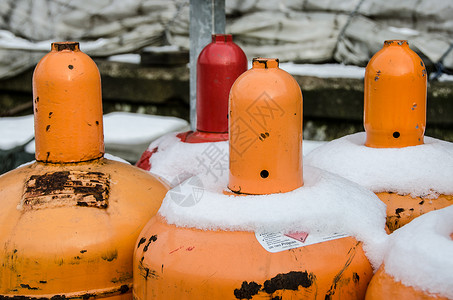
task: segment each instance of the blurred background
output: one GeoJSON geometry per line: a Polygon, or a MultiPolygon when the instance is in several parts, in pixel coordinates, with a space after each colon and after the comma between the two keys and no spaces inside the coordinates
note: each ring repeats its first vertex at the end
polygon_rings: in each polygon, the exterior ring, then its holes
{"type": "MultiPolygon", "coordinates": [[[[419,54],[427,66],[429,75],[426,135],[453,142],[453,19],[453,0],[408,0],[392,1],[368,0],[224,0],[226,22],[225,30],[246,53],[249,61],[256,56],[279,58],[283,69],[291,73],[300,84],[304,98],[304,139],[326,141],[363,130],[363,84],[364,68],[371,57],[382,48],[385,39],[407,39],[411,48],[419,54]]],[[[31,78],[35,65],[50,49],[50,42],[71,40],[80,42],[81,50],[91,56],[98,66],[102,76],[104,113],[118,112],[177,117],[182,121],[167,130],[183,130],[190,121],[190,73],[189,69],[191,6],[196,2],[201,5],[212,0],[170,0],[164,1],[140,0],[0,0],[0,172],[15,167],[20,162],[33,159],[33,149],[29,145],[33,135],[31,78]]],[[[149,133],[157,127],[162,127],[165,122],[131,121],[125,117],[112,123],[122,123],[121,134],[117,126],[106,127],[106,144],[120,144],[135,151],[122,157],[133,163],[137,160],[144,146],[158,135],[149,133]],[[127,139],[128,133],[144,132],[136,144],[132,138],[127,139]]]]}

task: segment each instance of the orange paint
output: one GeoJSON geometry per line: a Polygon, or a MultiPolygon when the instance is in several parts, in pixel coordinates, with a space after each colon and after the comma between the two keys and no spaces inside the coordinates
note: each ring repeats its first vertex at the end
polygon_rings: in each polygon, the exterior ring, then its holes
{"type": "Polygon", "coordinates": [[[427,75],[425,65],[419,56],[409,48],[407,41],[401,40],[390,40],[384,42],[384,47],[373,56],[366,67],[364,91],[364,125],[367,135],[365,146],[377,148],[397,148],[422,144],[426,125],[426,109],[427,75]]]}
{"type": "Polygon", "coordinates": [[[408,300],[448,300],[448,298],[437,295],[430,294],[410,286],[407,286],[398,281],[395,280],[393,276],[390,275],[385,272],[385,267],[386,266],[382,265],[373,277],[368,287],[366,294],[366,300],[385,300],[389,299],[408,300]]]}
{"type": "Polygon", "coordinates": [[[36,67],[33,76],[33,99],[35,119],[36,160],[44,162],[63,163],[86,161],[102,157],[104,152],[101,89],[100,75],[97,66],[91,58],[79,50],[79,42],[63,42],[61,43],[52,43],[52,51],[44,56],[36,67]]]}
{"type": "Polygon", "coordinates": [[[132,260],[135,242],[140,231],[148,220],[157,212],[168,189],[167,185],[148,173],[130,165],[103,158],[102,110],[101,106],[99,73],[93,61],[79,51],[77,42],[52,43],[52,52],[44,57],[37,67],[34,76],[35,109],[37,162],[23,166],[0,176],[0,299],[52,298],[57,299],[83,299],[94,298],[131,299],[132,277],[132,260]]]}
{"type": "Polygon", "coordinates": [[[413,197],[409,195],[399,195],[395,193],[391,193],[381,192],[376,195],[387,205],[387,218],[386,225],[390,232],[392,232],[408,223],[417,217],[425,213],[443,208],[453,204],[453,195],[440,195],[435,199],[430,199],[426,197],[413,197]]]}
{"type": "MultiPolygon", "coordinates": [[[[257,239],[254,232],[219,230],[201,230],[170,225],[162,216],[156,214],[145,227],[137,241],[134,259],[134,282],[133,295],[136,300],[155,299],[327,299],[363,299],[373,271],[360,243],[351,236],[273,253],[266,250],[257,239]]],[[[252,196],[247,194],[267,194],[289,191],[302,186],[302,94],[296,81],[287,73],[278,68],[278,59],[253,59],[253,69],[240,76],[234,84],[230,93],[229,123],[230,133],[230,189],[242,194],[233,194],[245,201],[252,196]],[[245,141],[240,135],[247,131],[245,141]]]]}
{"type": "Polygon", "coordinates": [[[291,191],[303,185],[302,154],[302,94],[299,86],[295,79],[287,72],[278,68],[278,59],[255,58],[251,69],[242,74],[234,83],[230,92],[229,116],[230,136],[230,171],[228,187],[234,192],[250,194],[265,194],[291,191]]]}
{"type": "Polygon", "coordinates": [[[136,247],[134,263],[134,286],[133,295],[134,299],[271,299],[329,299],[363,299],[373,271],[362,249],[361,243],[350,237],[274,253],[267,252],[258,242],[253,232],[201,230],[177,227],[166,223],[162,217],[155,216],[146,226],[140,235],[136,247]],[[182,249],[193,249],[188,252],[182,249]]]}
{"type": "MultiPolygon", "coordinates": [[[[365,145],[369,147],[380,148],[398,148],[423,144],[424,134],[426,123],[426,109],[427,75],[425,65],[419,56],[409,48],[408,42],[404,40],[389,40],[384,42],[384,47],[373,56],[366,67],[365,78],[364,126],[367,134],[365,145]]],[[[387,205],[387,227],[392,232],[424,213],[450,205],[452,201],[452,195],[441,195],[436,199],[426,199],[422,197],[413,198],[409,195],[400,195],[392,193],[377,193],[378,197],[387,205]]]]}

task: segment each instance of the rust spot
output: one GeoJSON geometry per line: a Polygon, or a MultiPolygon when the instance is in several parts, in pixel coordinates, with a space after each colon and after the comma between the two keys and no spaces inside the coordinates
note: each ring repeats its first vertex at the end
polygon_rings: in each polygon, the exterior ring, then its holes
{"type": "Polygon", "coordinates": [[[403,208],[397,208],[395,211],[395,213],[399,219],[401,217],[400,214],[401,213],[405,211],[405,209],[403,208]]]}
{"type": "Polygon", "coordinates": [[[332,299],[332,297],[335,293],[337,286],[338,283],[343,275],[344,272],[350,265],[355,256],[357,247],[360,243],[361,242],[357,242],[348,252],[348,258],[342,269],[335,275],[333,282],[329,290],[326,294],[325,298],[326,300],[331,299],[332,299]]]}
{"type": "Polygon", "coordinates": [[[157,239],[157,235],[152,235],[149,239],[147,244],[145,246],[143,250],[143,252],[146,252],[147,251],[149,246],[152,243],[150,242],[155,242],[157,239]]]}
{"type": "Polygon", "coordinates": [[[119,290],[121,295],[122,294],[123,294],[129,291],[129,289],[128,285],[122,285],[119,290]]]}
{"type": "Polygon", "coordinates": [[[22,288],[26,288],[30,290],[38,290],[38,287],[32,287],[28,284],[20,284],[21,289],[22,288]]]}
{"type": "Polygon", "coordinates": [[[155,279],[159,278],[159,277],[156,271],[152,270],[147,267],[145,267],[142,261],[140,261],[138,266],[139,272],[140,275],[146,280],[151,277],[151,278],[155,279]]]}
{"type": "Polygon", "coordinates": [[[97,172],[71,171],[61,171],[59,172],[51,172],[40,175],[32,175],[25,184],[25,191],[22,199],[23,207],[27,209],[40,209],[54,207],[72,206],[70,205],[80,206],[102,208],[107,208],[110,188],[109,176],[105,174],[97,172]]]}
{"type": "Polygon", "coordinates": [[[138,249],[141,245],[142,244],[146,242],[146,238],[142,237],[139,242],[137,247],[138,249]]]}
{"type": "Polygon", "coordinates": [[[263,289],[266,293],[271,294],[278,290],[298,290],[299,286],[301,286],[304,288],[308,288],[312,285],[315,280],[315,276],[311,273],[298,271],[293,271],[283,274],[279,274],[274,277],[270,279],[265,281],[264,284],[263,289]]]}
{"type": "Polygon", "coordinates": [[[112,251],[110,251],[108,252],[103,254],[101,257],[102,259],[107,261],[110,262],[116,259],[117,259],[118,255],[118,251],[116,249],[112,251]]]}
{"type": "Polygon", "coordinates": [[[186,251],[191,251],[196,247],[193,246],[189,246],[191,247],[186,248],[186,251]]]}
{"type": "Polygon", "coordinates": [[[360,279],[359,275],[355,272],[353,272],[353,280],[355,284],[358,284],[360,279]]]}
{"type": "Polygon", "coordinates": [[[247,281],[243,281],[241,286],[239,289],[235,289],[234,292],[234,296],[238,299],[252,299],[253,296],[257,294],[261,288],[261,285],[254,282],[253,281],[249,283],[247,281]]]}

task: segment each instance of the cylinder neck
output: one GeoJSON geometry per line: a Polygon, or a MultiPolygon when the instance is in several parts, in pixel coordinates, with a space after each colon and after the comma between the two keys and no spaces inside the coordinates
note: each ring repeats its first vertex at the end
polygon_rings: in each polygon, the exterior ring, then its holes
{"type": "Polygon", "coordinates": [[[213,34],[212,37],[212,43],[222,43],[233,42],[233,39],[231,34],[213,34]]]}
{"type": "Polygon", "coordinates": [[[33,76],[33,99],[35,122],[35,139],[36,147],[35,156],[37,161],[52,163],[76,163],[101,158],[104,152],[102,106],[100,75],[96,65],[89,56],[80,51],[78,42],[58,42],[51,45],[51,52],[42,58],[36,67],[33,76]]]}
{"type": "Polygon", "coordinates": [[[265,69],[278,68],[279,66],[279,59],[275,58],[253,58],[252,63],[252,68],[255,69],[265,69]]]}
{"type": "Polygon", "coordinates": [[[409,47],[409,44],[407,40],[387,40],[385,41],[384,42],[384,47],[395,46],[409,47]]]}
{"type": "Polygon", "coordinates": [[[80,51],[79,44],[78,42],[73,42],[70,41],[66,42],[55,42],[51,44],[51,51],[57,51],[57,52],[66,50],[71,51],[80,51]]]}

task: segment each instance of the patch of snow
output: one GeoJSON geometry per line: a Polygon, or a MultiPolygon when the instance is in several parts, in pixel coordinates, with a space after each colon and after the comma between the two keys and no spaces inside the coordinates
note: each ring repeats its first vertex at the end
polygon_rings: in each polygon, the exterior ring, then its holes
{"type": "Polygon", "coordinates": [[[107,59],[108,61],[119,62],[135,64],[140,64],[141,60],[141,58],[140,54],[135,54],[132,53],[128,54],[122,54],[109,56],[107,59]]]}
{"type": "MultiPolygon", "coordinates": [[[[174,117],[160,116],[121,112],[114,112],[105,115],[103,119],[104,129],[104,138],[106,151],[120,157],[133,161],[137,159],[150,143],[161,136],[171,132],[184,130],[189,128],[188,122],[182,119],[174,117]]],[[[0,148],[6,150],[25,143],[34,136],[34,122],[33,115],[29,115],[22,117],[18,117],[0,118],[0,148]]],[[[35,142],[33,141],[25,146],[25,152],[31,153],[35,153],[35,142]]]]}
{"type": "Polygon", "coordinates": [[[175,45],[167,45],[165,46],[149,46],[144,48],[143,51],[145,52],[164,53],[171,52],[175,52],[180,50],[180,47],[175,45]]]}
{"type": "Polygon", "coordinates": [[[321,146],[327,143],[327,141],[321,141],[307,140],[303,140],[303,154],[304,156],[309,154],[312,151],[320,146],[321,146]]]}
{"type": "Polygon", "coordinates": [[[453,143],[448,142],[428,137],[424,137],[425,144],[411,147],[397,148],[373,148],[365,146],[366,132],[361,132],[337,139],[317,148],[304,158],[305,163],[337,174],[361,185],[375,192],[392,192],[402,194],[409,194],[413,196],[426,196],[436,199],[439,194],[453,194],[453,143]]]}
{"type": "MultiPolygon", "coordinates": [[[[176,132],[164,136],[149,145],[148,150],[151,151],[157,147],[159,150],[150,157],[151,172],[165,180],[172,186],[180,183],[181,179],[186,179],[188,175],[207,174],[219,177],[228,172],[229,160],[228,162],[229,148],[229,141],[210,143],[184,143],[176,136],[176,132]]],[[[303,141],[303,153],[305,155],[314,149],[326,143],[321,141],[303,141]]]]}
{"type": "MultiPolygon", "coordinates": [[[[311,76],[322,78],[348,78],[363,79],[365,74],[365,68],[351,65],[335,64],[298,64],[291,62],[283,62],[279,64],[279,68],[284,70],[292,75],[311,76]]],[[[249,62],[249,70],[251,67],[253,63],[249,62]]]]}
{"type": "Polygon", "coordinates": [[[113,112],[108,114],[104,115],[104,137],[105,143],[131,145],[146,142],[150,143],[150,142],[167,133],[174,131],[182,130],[188,126],[188,122],[182,119],[174,117],[161,116],[122,112],[113,112]]]}
{"type": "Polygon", "coordinates": [[[177,136],[175,132],[164,136],[149,145],[148,150],[152,151],[156,146],[159,150],[150,157],[151,168],[150,172],[160,177],[168,182],[172,187],[178,184],[183,180],[192,175],[203,174],[210,174],[214,177],[218,177],[228,172],[228,164],[229,146],[228,141],[224,141],[212,143],[186,143],[181,141],[177,136]]]}
{"type": "Polygon", "coordinates": [[[385,226],[386,210],[385,206],[374,193],[337,175],[309,166],[304,166],[304,186],[290,192],[265,195],[241,195],[227,194],[228,172],[217,178],[207,174],[200,174],[188,179],[168,192],[159,211],[169,224],[206,230],[226,230],[264,232],[302,232],[325,234],[344,233],[364,242],[364,247],[368,257],[375,267],[379,266],[386,239],[385,226]],[[188,197],[192,198],[190,202],[181,201],[188,197]]]}
{"type": "Polygon", "coordinates": [[[388,247],[384,257],[385,271],[403,284],[430,293],[453,299],[453,240],[449,237],[453,232],[453,205],[445,208],[427,213],[415,219],[403,227],[398,229],[389,236],[388,247]]]}
{"type": "Polygon", "coordinates": [[[390,31],[396,33],[402,34],[406,36],[415,36],[420,34],[420,32],[416,30],[410,28],[398,27],[389,26],[388,29],[390,31]]]}
{"type": "Polygon", "coordinates": [[[28,116],[16,117],[6,117],[0,118],[0,149],[6,150],[11,149],[17,146],[25,144],[28,141],[34,136],[34,120],[33,115],[26,115],[28,116]]]}
{"type": "Polygon", "coordinates": [[[443,82],[453,81],[453,75],[451,75],[443,73],[438,79],[438,81],[443,82]]]}
{"type": "Polygon", "coordinates": [[[129,162],[117,156],[107,153],[105,153],[104,156],[104,158],[111,160],[120,162],[128,164],[130,164],[129,162]]]}

